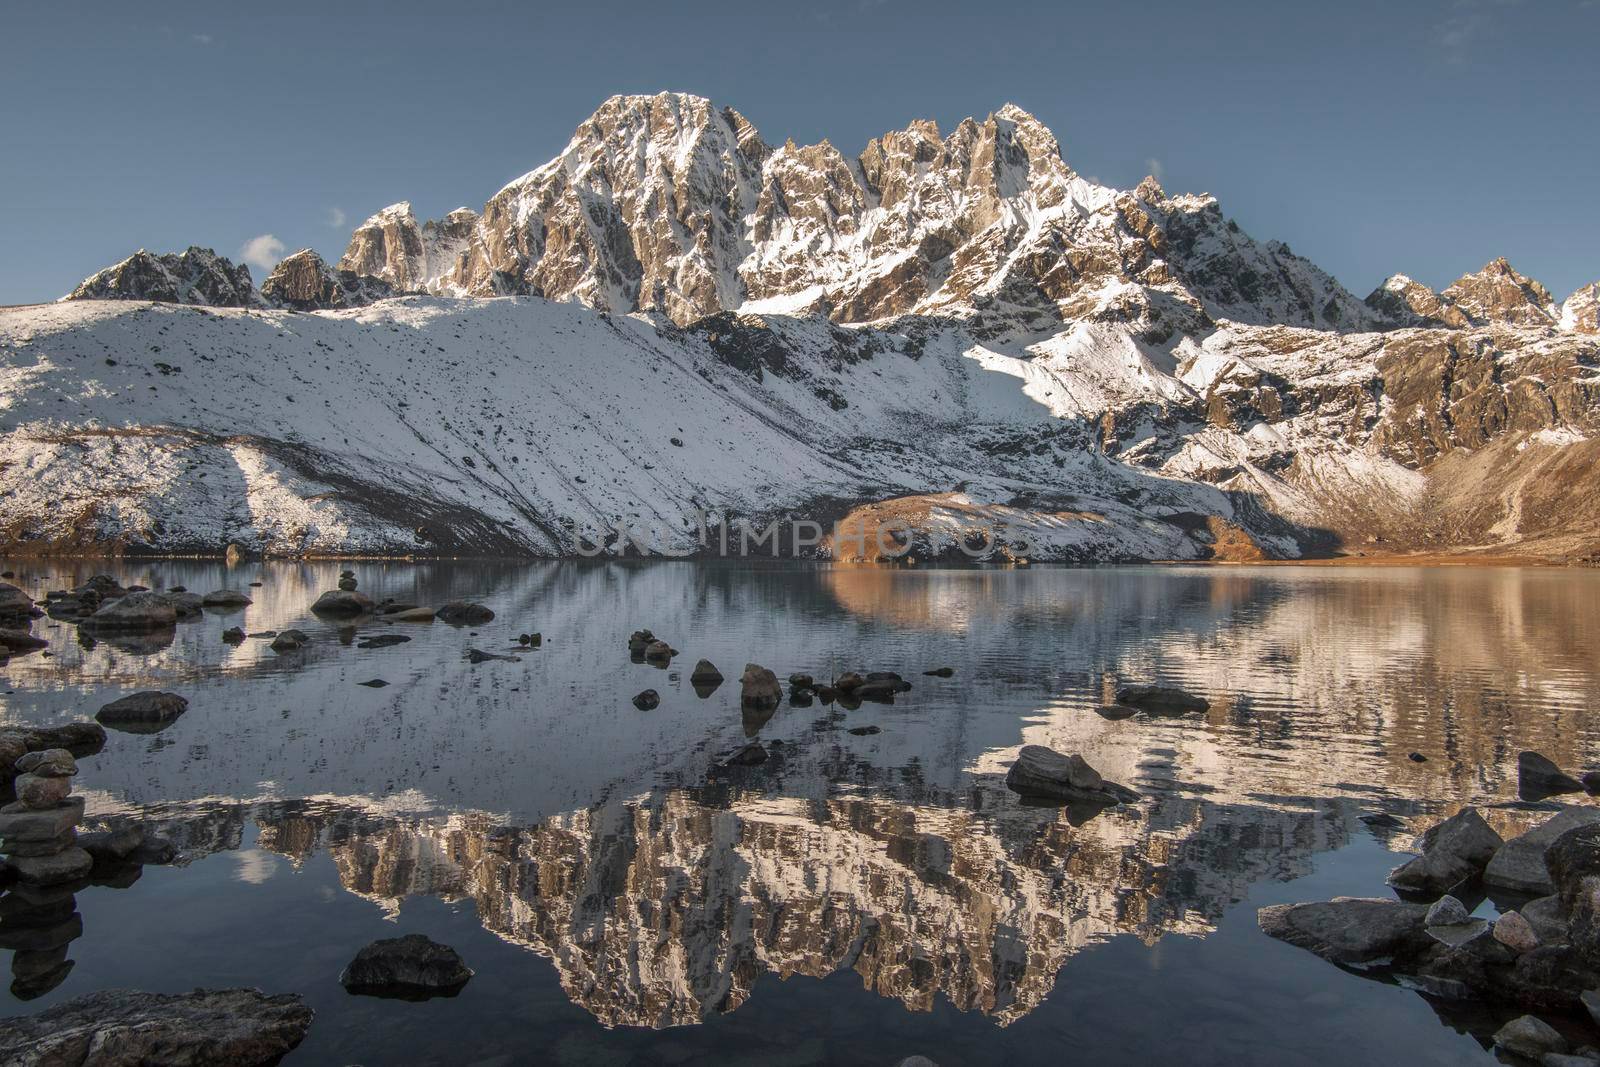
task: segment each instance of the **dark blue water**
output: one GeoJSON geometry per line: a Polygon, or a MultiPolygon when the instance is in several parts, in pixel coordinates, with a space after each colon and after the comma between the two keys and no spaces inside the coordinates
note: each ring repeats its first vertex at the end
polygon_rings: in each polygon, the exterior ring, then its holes
{"type": "Polygon", "coordinates": [[[93,886],[76,894],[84,925],[64,982],[36,1000],[7,999],[4,1014],[26,1013],[95,989],[244,985],[305,994],[318,1019],[288,1063],[445,1064],[892,1063],[919,1052],[941,1063],[1213,1063],[1494,1062],[1482,1044],[1499,1020],[1441,1013],[1417,994],[1347,973],[1258,933],[1254,911],[1265,903],[1378,893],[1410,829],[1376,838],[1358,816],[1389,811],[1417,830],[1470,801],[1508,831],[1528,817],[1511,807],[1517,750],[1536,747],[1572,770],[1600,764],[1593,709],[1600,688],[1600,572],[1504,569],[1203,568],[892,570],[716,564],[354,564],[363,592],[431,604],[470,595],[498,613],[480,628],[366,622],[344,631],[307,611],[344,564],[11,564],[35,596],[103,572],[154,587],[246,587],[256,602],[239,614],[210,614],[152,642],[86,645],[72,624],[38,621],[52,648],[4,664],[0,721],[46,723],[82,719],[121,694],[158,687],[189,697],[189,712],[159,734],[113,733],[103,753],[79,761],[91,825],[138,820],[171,836],[183,855],[125,888],[93,886]],[[336,978],[367,941],[413,931],[455,946],[477,973],[459,997],[418,1004],[348,996],[336,978]],[[736,678],[747,660],[780,673],[894,668],[916,682],[894,705],[782,707],[765,722],[740,712],[736,678]],[[1076,752],[1145,799],[1098,815],[1025,805],[1003,787],[1004,770],[1024,742],[1076,752]],[[1212,700],[1206,714],[1109,720],[1095,712],[1121,682],[1182,684],[1212,700]],[[295,626],[313,635],[305,652],[278,657],[260,639],[230,648],[220,633],[236,623],[253,632],[295,626]],[[682,651],[667,670],[629,661],[626,635],[643,625],[682,651]],[[774,754],[758,768],[721,770],[720,760],[755,736],[774,754]],[[703,699],[687,683],[696,659],[710,658],[731,680],[703,699]],[[359,650],[360,637],[398,631],[414,639],[393,648],[359,650]],[[659,708],[641,713],[629,700],[647,686],[662,694],[659,708]],[[516,634],[538,630],[543,649],[513,651],[516,634]],[[472,665],[467,647],[519,657],[472,665]]]}

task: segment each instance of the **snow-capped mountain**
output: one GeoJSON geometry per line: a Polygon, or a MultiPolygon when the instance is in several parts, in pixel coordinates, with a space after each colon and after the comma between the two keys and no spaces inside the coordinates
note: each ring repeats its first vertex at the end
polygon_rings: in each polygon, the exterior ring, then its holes
{"type": "Polygon", "coordinates": [[[692,549],[694,509],[829,519],[848,512],[910,524],[918,555],[948,555],[989,522],[1020,530],[1008,554],[1071,559],[1291,556],[1367,545],[1590,557],[1600,550],[1600,502],[1589,492],[1600,456],[1600,354],[1594,285],[1561,304],[1502,259],[1436,293],[1399,274],[1362,302],[1285,246],[1246,236],[1210,196],[1168,195],[1153,178],[1120,192],[1076,175],[1049,129],[1012,104],[944,135],[928,121],[877,138],[852,159],[828,144],[770,147],[742,115],[695,96],[613,97],[582,125],[561,155],[496,192],[483,207],[419,224],[408,203],[383,209],[360,225],[336,269],[309,250],[286,259],[259,292],[226,261],[200,250],[158,260],[143,253],[89,280],[64,304],[0,312],[2,547],[97,544],[212,551],[233,540],[271,552],[432,551],[567,553],[579,548],[572,525],[646,516],[653,548],[692,549]]]}

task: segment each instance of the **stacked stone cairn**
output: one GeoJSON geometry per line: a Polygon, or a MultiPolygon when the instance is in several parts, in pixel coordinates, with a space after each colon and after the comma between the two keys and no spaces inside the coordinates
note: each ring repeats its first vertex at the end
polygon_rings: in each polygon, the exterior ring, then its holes
{"type": "Polygon", "coordinates": [[[77,826],[84,814],[84,799],[72,796],[71,778],[78,772],[72,753],[62,747],[24,753],[14,761],[16,801],[0,807],[0,848],[20,883],[35,885],[50,885],[75,881],[88,875],[94,864],[89,853],[77,845],[77,826]]]}

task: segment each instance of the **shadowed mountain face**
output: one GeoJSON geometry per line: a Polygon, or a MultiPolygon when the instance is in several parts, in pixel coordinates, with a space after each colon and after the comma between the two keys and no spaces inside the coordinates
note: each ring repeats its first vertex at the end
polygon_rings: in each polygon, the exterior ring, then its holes
{"type": "MultiPolygon", "coordinates": [[[[16,657],[9,665],[8,721],[67,720],[133,689],[169,688],[190,698],[190,711],[156,735],[113,734],[104,753],[80,761],[91,827],[150,821],[185,850],[187,878],[237,862],[239,881],[205,881],[224,903],[249,892],[258,907],[308,878],[411,924],[430,901],[470,903],[474,923],[552,968],[562,996],[608,1027],[707,1025],[758,1007],[767,977],[846,977],[897,1013],[955,1011],[1012,1028],[1049,1007],[1084,958],[1109,945],[1213,938],[1232,906],[1274,882],[1308,876],[1370,840],[1357,815],[1384,810],[1418,830],[1469,802],[1509,829],[1532,815],[1512,808],[1517,750],[1535,747],[1571,770],[1594,766],[1600,742],[1588,711],[1600,691],[1595,575],[1555,571],[1182,569],[935,571],[796,567],[355,564],[361,589],[429,604],[466,596],[493,607],[497,620],[478,629],[316,621],[305,609],[341,566],[170,562],[118,570],[124,583],[249,588],[254,604],[176,627],[166,648],[135,654],[63,627],[47,630],[52,657],[16,657]],[[700,697],[682,666],[705,656],[730,674],[752,659],[785,674],[885,666],[914,680],[894,705],[784,706],[768,718],[742,716],[733,684],[700,697]],[[1144,794],[1137,803],[1104,811],[1026,805],[1002,786],[1005,770],[1025,742],[1082,754],[1107,776],[1144,794]],[[1121,684],[1149,680],[1182,685],[1212,701],[1206,713],[1114,719],[1096,714],[1121,684]],[[683,656],[665,668],[627,661],[626,636],[642,624],[670,637],[683,656]],[[297,626],[312,638],[303,653],[274,655],[260,638],[228,647],[216,635],[235,623],[252,633],[297,626]],[[759,768],[721,768],[723,758],[755,736],[772,754],[759,768]],[[508,632],[542,631],[539,652],[504,647],[508,632]],[[629,698],[647,685],[663,694],[660,708],[641,714],[629,698]],[[474,664],[461,655],[469,644],[520,658],[474,664]],[[389,649],[360,648],[375,633],[413,638],[389,649]],[[953,666],[950,680],[921,675],[932,666],[953,666]]],[[[88,922],[86,936],[139,956],[137,927],[88,922]]],[[[272,974],[274,951],[298,953],[293,934],[275,949],[251,948],[251,968],[272,974]]],[[[76,584],[90,572],[54,569],[50,583],[76,584]]],[[[1149,1003],[1176,994],[1148,973],[1149,1003]]],[[[1374,893],[1374,883],[1334,883],[1341,892],[1374,893]]]]}

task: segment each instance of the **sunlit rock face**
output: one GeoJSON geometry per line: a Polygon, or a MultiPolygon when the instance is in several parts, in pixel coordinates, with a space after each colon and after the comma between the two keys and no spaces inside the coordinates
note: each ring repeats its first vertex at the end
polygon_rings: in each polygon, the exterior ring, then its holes
{"type": "Polygon", "coordinates": [[[141,249],[128,258],[89,277],[63,300],[143,300],[220,307],[248,307],[258,303],[248,266],[233,263],[209,249],[191,247],[184,252],[156,255],[141,249]]]}
{"type": "Polygon", "coordinates": [[[462,207],[437,220],[429,220],[419,225],[408,202],[402,202],[388,207],[370,217],[355,230],[337,269],[387,282],[398,292],[449,291],[446,279],[462,270],[465,253],[479,218],[476,212],[462,207]]]}

